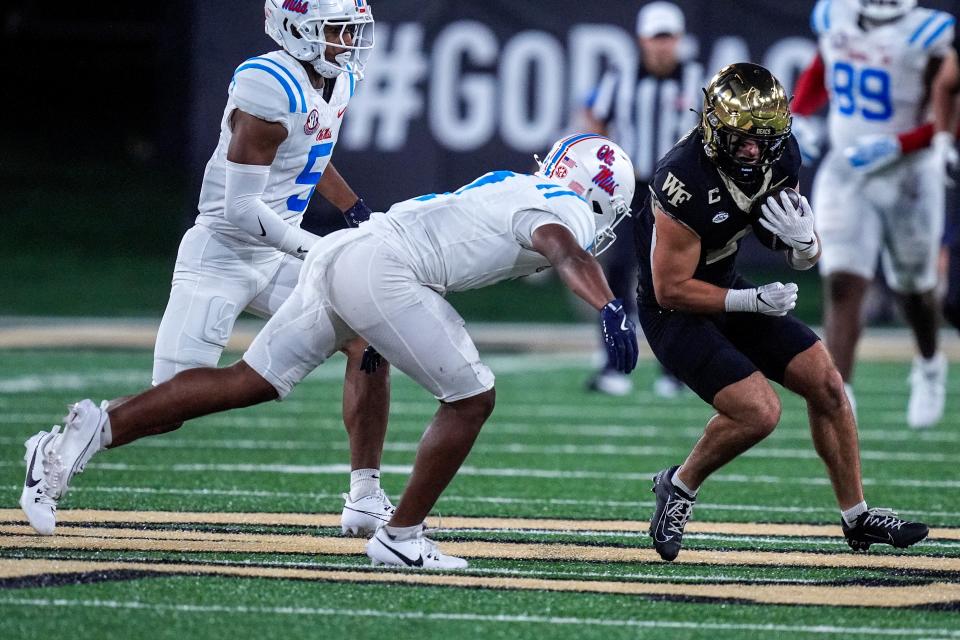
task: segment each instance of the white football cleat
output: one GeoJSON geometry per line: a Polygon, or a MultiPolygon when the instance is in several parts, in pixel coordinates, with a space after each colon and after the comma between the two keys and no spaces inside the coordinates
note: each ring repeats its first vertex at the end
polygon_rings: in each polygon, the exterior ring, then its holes
{"type": "Polygon", "coordinates": [[[41,535],[52,535],[55,529],[57,500],[49,494],[48,471],[54,471],[53,466],[48,460],[48,452],[53,441],[58,437],[61,426],[53,426],[50,432],[40,431],[25,442],[26,452],[24,458],[27,468],[20,504],[31,526],[41,535]]]}
{"type": "Polygon", "coordinates": [[[40,432],[27,441],[25,460],[27,464],[27,471],[20,503],[31,525],[40,535],[51,535],[55,529],[57,503],[68,491],[70,481],[75,474],[81,473],[89,460],[101,447],[101,430],[107,419],[106,400],[99,409],[91,400],[84,400],[71,406],[62,429],[57,425],[49,432],[40,432]]]}
{"type": "Polygon", "coordinates": [[[941,420],[944,410],[946,390],[947,368],[947,360],[943,353],[938,352],[932,359],[926,360],[919,356],[914,358],[910,376],[911,393],[908,405],[907,418],[908,425],[914,429],[926,429],[934,426],[941,420]]]}
{"type": "Polygon", "coordinates": [[[587,387],[588,390],[616,397],[622,397],[632,393],[633,385],[631,378],[627,375],[615,370],[607,370],[605,369],[595,374],[588,382],[587,387]]]}
{"type": "Polygon", "coordinates": [[[373,493],[353,501],[348,493],[341,494],[345,502],[341,516],[341,527],[343,535],[369,538],[381,527],[389,521],[396,509],[381,488],[373,493]]]}
{"type": "Polygon", "coordinates": [[[397,540],[381,527],[366,545],[366,554],[371,558],[373,566],[385,565],[395,567],[418,569],[437,569],[450,570],[467,568],[468,564],[466,560],[458,557],[445,555],[440,551],[436,542],[424,536],[422,531],[414,537],[404,540],[397,540]]]}

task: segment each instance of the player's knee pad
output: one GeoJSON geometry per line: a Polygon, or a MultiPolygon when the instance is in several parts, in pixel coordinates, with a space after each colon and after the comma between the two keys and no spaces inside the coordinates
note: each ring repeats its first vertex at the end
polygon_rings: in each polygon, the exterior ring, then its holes
{"type": "Polygon", "coordinates": [[[186,310],[187,318],[164,318],[156,341],[154,358],[153,385],[159,384],[171,378],[181,371],[206,366],[216,366],[223,351],[229,340],[239,309],[237,303],[221,296],[214,296],[205,303],[196,305],[196,311],[186,310]]]}

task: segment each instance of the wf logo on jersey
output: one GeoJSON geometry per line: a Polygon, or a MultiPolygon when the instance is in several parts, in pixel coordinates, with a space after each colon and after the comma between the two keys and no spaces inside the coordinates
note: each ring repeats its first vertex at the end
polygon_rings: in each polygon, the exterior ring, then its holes
{"type": "Polygon", "coordinates": [[[285,0],[282,6],[283,9],[289,11],[301,14],[306,14],[309,7],[309,2],[305,0],[285,0]]]}
{"type": "Polygon", "coordinates": [[[320,141],[330,139],[332,138],[331,128],[324,128],[320,129],[315,140],[320,141]]]}
{"type": "Polygon", "coordinates": [[[691,199],[692,195],[684,189],[685,184],[677,179],[670,171],[667,175],[662,186],[663,191],[667,194],[669,201],[672,206],[677,206],[691,199]]]}
{"type": "Polygon", "coordinates": [[[307,120],[304,126],[304,133],[308,135],[312,135],[316,131],[319,126],[319,114],[317,109],[313,109],[308,116],[307,120]]]}
{"type": "Polygon", "coordinates": [[[614,180],[614,175],[611,169],[606,166],[602,166],[597,174],[592,178],[592,182],[609,195],[613,197],[614,191],[618,186],[614,180]]]}
{"type": "Polygon", "coordinates": [[[615,160],[615,154],[614,150],[609,147],[609,145],[602,145],[598,150],[597,154],[597,158],[601,161],[608,166],[612,166],[615,160]]]}

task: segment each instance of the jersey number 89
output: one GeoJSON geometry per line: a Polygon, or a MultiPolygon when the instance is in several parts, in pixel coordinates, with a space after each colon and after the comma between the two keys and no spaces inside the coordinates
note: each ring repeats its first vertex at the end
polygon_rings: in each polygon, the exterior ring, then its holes
{"type": "Polygon", "coordinates": [[[889,73],[883,69],[867,67],[859,69],[846,62],[838,62],[834,64],[832,76],[833,91],[839,113],[845,116],[853,116],[858,113],[866,120],[879,121],[888,120],[893,114],[893,107],[891,95],[891,81],[889,73]]]}

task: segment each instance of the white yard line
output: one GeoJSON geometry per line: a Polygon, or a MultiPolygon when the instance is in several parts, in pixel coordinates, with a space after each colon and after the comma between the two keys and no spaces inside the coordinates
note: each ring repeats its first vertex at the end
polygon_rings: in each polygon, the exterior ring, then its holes
{"type": "MultiPolygon", "coordinates": [[[[157,465],[101,462],[89,464],[89,468],[105,471],[134,471],[192,473],[226,472],[233,473],[261,473],[291,475],[347,475],[350,471],[349,464],[303,465],[244,463],[181,463],[165,465],[157,465]]],[[[465,466],[458,471],[459,476],[539,478],[566,480],[595,479],[616,482],[649,482],[656,470],[640,472],[614,472],[579,470],[481,467],[465,466]]],[[[783,477],[766,475],[719,474],[710,478],[711,482],[722,482],[744,484],[769,484],[791,486],[816,485],[823,486],[831,484],[827,477],[783,477]]],[[[960,480],[922,480],[898,478],[881,479],[865,477],[863,485],[947,489],[960,488],[960,480]]],[[[382,465],[381,473],[410,475],[411,465],[382,465]]],[[[20,467],[24,464],[19,461],[0,460],[0,467],[20,467]]]]}
{"type": "Polygon", "coordinates": [[[520,623],[575,626],[619,627],[729,631],[751,631],[818,634],[816,635],[858,635],[905,636],[913,638],[936,636],[951,638],[960,638],[960,631],[955,629],[868,627],[858,626],[721,623],[639,619],[619,619],[500,614],[496,615],[455,612],[429,612],[307,607],[272,607],[151,603],[134,600],[113,600],[85,599],[77,600],[42,598],[12,598],[0,598],[0,606],[97,608],[117,610],[209,614],[213,613],[266,615],[396,619],[429,621],[520,623]]]}
{"type": "MultiPolygon", "coordinates": [[[[646,457],[685,456],[690,447],[637,446],[617,444],[556,444],[536,445],[520,443],[480,443],[475,450],[475,454],[528,455],[545,456],[549,455],[578,456],[646,457]]],[[[168,437],[145,440],[136,446],[159,449],[218,450],[332,451],[349,451],[349,444],[341,439],[333,442],[307,442],[287,440],[229,439],[201,439],[168,437]]],[[[861,459],[888,462],[956,463],[956,456],[952,454],[899,451],[874,451],[867,449],[861,451],[861,459]]],[[[760,447],[750,450],[742,455],[749,457],[802,460],[815,460],[819,457],[812,447],[804,448],[782,448],[760,447]]],[[[405,441],[388,440],[383,447],[385,452],[416,452],[420,441],[405,441]]],[[[24,441],[20,438],[0,436],[0,445],[19,445],[24,441]]]]}

